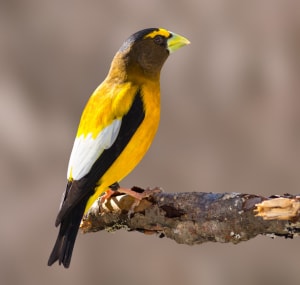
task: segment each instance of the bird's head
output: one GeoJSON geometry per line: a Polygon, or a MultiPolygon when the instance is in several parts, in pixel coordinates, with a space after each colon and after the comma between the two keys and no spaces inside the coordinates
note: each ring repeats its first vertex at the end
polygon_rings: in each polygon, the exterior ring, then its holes
{"type": "MultiPolygon", "coordinates": [[[[159,77],[160,71],[169,54],[190,43],[187,39],[179,35],[161,28],[149,28],[137,32],[130,36],[123,44],[115,56],[112,68],[115,61],[117,68],[119,65],[119,71],[123,68],[128,78],[129,77],[134,76],[145,77],[149,78],[153,77],[155,78],[159,77]]],[[[115,69],[114,73],[118,71],[115,69]]]]}

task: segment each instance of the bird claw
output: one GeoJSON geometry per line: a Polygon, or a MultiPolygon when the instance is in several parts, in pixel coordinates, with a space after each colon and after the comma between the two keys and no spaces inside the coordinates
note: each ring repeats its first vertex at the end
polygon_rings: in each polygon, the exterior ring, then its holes
{"type": "Polygon", "coordinates": [[[128,218],[131,218],[135,211],[136,207],[138,207],[140,203],[142,200],[143,199],[147,198],[156,193],[159,193],[163,191],[159,188],[156,188],[152,189],[148,188],[144,190],[139,188],[135,187],[132,188],[138,190],[142,190],[144,191],[140,192],[134,191],[136,190],[122,188],[118,189],[118,192],[129,195],[130,196],[134,198],[135,200],[131,206],[128,212],[128,218]]]}
{"type": "Polygon", "coordinates": [[[100,196],[100,204],[104,204],[105,202],[106,201],[112,197],[115,193],[116,191],[109,189],[103,193],[104,194],[100,196]]]}
{"type": "Polygon", "coordinates": [[[118,196],[116,195],[124,194],[129,196],[133,198],[134,200],[130,207],[128,211],[128,218],[131,218],[134,213],[135,213],[136,209],[140,204],[142,200],[149,197],[154,194],[162,192],[162,189],[158,188],[150,189],[151,188],[144,189],[146,190],[136,187],[131,188],[133,189],[121,188],[117,189],[119,190],[114,190],[108,189],[100,198],[100,204],[104,206],[113,196],[118,196]]]}

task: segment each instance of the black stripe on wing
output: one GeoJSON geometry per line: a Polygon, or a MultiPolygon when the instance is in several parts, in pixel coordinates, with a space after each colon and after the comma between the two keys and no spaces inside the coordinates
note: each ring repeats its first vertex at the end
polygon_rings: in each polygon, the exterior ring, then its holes
{"type": "Polygon", "coordinates": [[[119,132],[115,141],[109,149],[104,150],[100,157],[96,161],[93,165],[89,173],[79,180],[70,181],[67,186],[63,203],[56,220],[56,225],[60,224],[65,215],[66,215],[83,199],[87,196],[91,196],[94,192],[96,185],[103,175],[110,167],[118,157],[124,149],[142,122],[145,116],[144,106],[140,92],[139,90],[136,95],[129,111],[123,118],[119,132]]]}
{"type": "Polygon", "coordinates": [[[144,119],[145,115],[144,107],[140,92],[139,90],[136,95],[129,111],[122,119],[122,121],[118,136],[113,144],[109,149],[105,150],[91,168],[89,174],[77,181],[69,181],[67,187],[61,208],[56,219],[56,226],[60,225],[59,233],[54,247],[48,261],[48,265],[52,265],[57,260],[66,267],[69,267],[73,249],[79,227],[85,208],[87,202],[89,198],[94,192],[95,187],[97,183],[118,157],[124,149],[144,119]]]}
{"type": "Polygon", "coordinates": [[[94,164],[91,169],[88,175],[88,180],[90,180],[94,188],[96,184],[103,175],[110,167],[119,156],[127,145],[141,124],[145,117],[144,106],[140,91],[138,91],[135,97],[131,107],[128,113],[123,117],[120,129],[117,137],[114,143],[110,148],[105,150],[94,164]]]}

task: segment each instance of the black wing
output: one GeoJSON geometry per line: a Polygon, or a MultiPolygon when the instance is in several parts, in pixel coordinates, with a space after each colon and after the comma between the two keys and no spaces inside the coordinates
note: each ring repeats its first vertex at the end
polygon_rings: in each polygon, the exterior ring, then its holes
{"type": "Polygon", "coordinates": [[[60,223],[60,230],[54,247],[48,261],[49,266],[58,260],[59,264],[63,264],[67,268],[70,264],[73,249],[79,227],[85,208],[87,202],[91,195],[93,195],[95,187],[103,175],[110,167],[119,156],[126,146],[142,122],[145,116],[144,106],[141,94],[139,90],[136,95],[129,111],[122,119],[122,121],[118,136],[112,146],[108,149],[104,150],[100,157],[96,161],[88,174],[79,180],[68,182],[67,187],[62,205],[57,217],[55,225],[58,226],[60,223]]]}

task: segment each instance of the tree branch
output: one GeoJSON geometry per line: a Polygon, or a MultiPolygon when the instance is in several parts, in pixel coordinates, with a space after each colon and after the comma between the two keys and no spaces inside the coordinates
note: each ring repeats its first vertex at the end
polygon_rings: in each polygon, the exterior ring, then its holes
{"type": "Polygon", "coordinates": [[[116,195],[106,200],[102,203],[98,200],[83,219],[80,227],[84,233],[103,230],[112,231],[123,229],[145,233],[155,233],[162,237],[166,237],[174,240],[178,243],[192,245],[210,241],[223,243],[228,242],[237,243],[251,239],[258,235],[282,236],[289,238],[300,235],[300,196],[289,195],[265,197],[250,194],[232,193],[208,193],[198,192],[176,193],[165,193],[159,189],[143,190],[134,186],[133,191],[145,193],[144,197],[136,207],[136,200],[127,195],[116,195]]]}

